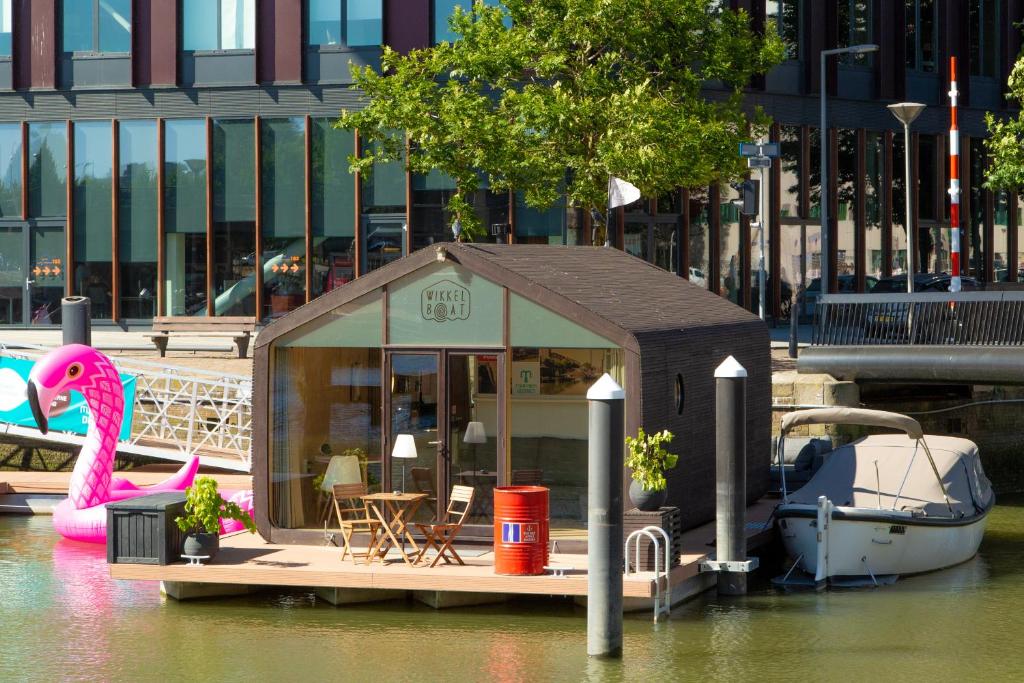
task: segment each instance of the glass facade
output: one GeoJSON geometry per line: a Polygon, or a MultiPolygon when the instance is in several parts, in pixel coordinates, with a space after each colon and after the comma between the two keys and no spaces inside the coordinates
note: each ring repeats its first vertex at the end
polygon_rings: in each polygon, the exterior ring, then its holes
{"type": "Polygon", "coordinates": [[[765,4],[767,25],[774,27],[782,39],[786,50],[786,58],[792,60],[798,60],[802,58],[801,49],[801,20],[802,0],[768,0],[765,4]]]}
{"type": "Polygon", "coordinates": [[[12,39],[13,33],[13,21],[12,8],[13,0],[0,0],[0,57],[11,57],[13,53],[13,43],[12,39]]]}
{"type": "Polygon", "coordinates": [[[0,218],[15,217],[20,217],[22,212],[22,128],[20,124],[12,123],[8,124],[0,124],[0,218]]]}
{"type": "Polygon", "coordinates": [[[867,277],[880,278],[883,274],[883,264],[882,214],[884,187],[885,142],[884,134],[868,131],[865,135],[864,220],[865,240],[865,272],[867,277]]]}
{"type": "Polygon", "coordinates": [[[837,161],[838,175],[836,179],[837,199],[833,212],[836,225],[836,270],[840,291],[854,291],[856,249],[854,241],[859,221],[857,214],[857,194],[856,171],[857,135],[855,130],[841,129],[837,131],[838,157],[837,161]]]}
{"type": "Polygon", "coordinates": [[[66,192],[67,172],[67,123],[62,122],[29,123],[29,159],[28,216],[34,218],[65,216],[67,212],[66,192]]]}
{"type": "Polygon", "coordinates": [[[937,44],[938,10],[939,3],[935,0],[905,0],[906,4],[905,16],[906,24],[906,67],[911,70],[932,73],[936,72],[938,55],[937,44]]]}
{"type": "Polygon", "coordinates": [[[263,318],[272,318],[282,315],[304,303],[306,270],[305,255],[305,227],[304,202],[297,200],[305,195],[305,123],[302,117],[262,119],[260,133],[260,160],[262,253],[259,261],[263,279],[263,318]]]}
{"type": "MultiPolygon", "coordinates": [[[[873,31],[872,14],[873,0],[837,0],[838,26],[837,42],[839,47],[846,47],[854,45],[869,44],[873,42],[873,31]]],[[[847,54],[839,55],[843,63],[866,66],[871,64],[873,53],[859,54],[847,54]]]]}
{"type": "Polygon", "coordinates": [[[182,49],[188,51],[250,50],[255,48],[256,19],[256,0],[182,0],[181,9],[182,49]]]}
{"type": "Polygon", "coordinates": [[[316,297],[355,278],[355,178],[348,170],[348,157],[355,152],[354,132],[332,128],[332,119],[312,119],[310,132],[311,222],[313,268],[311,297],[316,297]]]}
{"type": "Polygon", "coordinates": [[[74,123],[74,191],[73,196],[74,238],[73,293],[90,298],[92,319],[111,319],[112,286],[112,125],[110,121],[90,121],[74,123]]]}
{"type": "Polygon", "coordinates": [[[131,49],[131,0],[62,0],[61,7],[62,44],[64,53],[129,53],[131,49]]]}
{"type": "Polygon", "coordinates": [[[165,235],[164,258],[164,314],[175,316],[202,316],[207,314],[208,293],[206,288],[207,266],[207,217],[207,137],[206,122],[201,119],[167,120],[164,125],[164,225],[165,235]]]}
{"type": "Polygon", "coordinates": [[[719,276],[718,291],[724,297],[737,304],[741,304],[743,296],[742,286],[743,266],[740,248],[742,223],[738,203],[741,195],[730,185],[724,185],[721,190],[721,201],[719,207],[719,239],[718,244],[719,276]]]}
{"type": "Polygon", "coordinates": [[[215,316],[255,316],[256,269],[255,264],[256,237],[255,168],[254,122],[250,119],[218,119],[213,121],[213,154],[212,177],[213,203],[213,305],[215,316]]]}
{"type": "Polygon", "coordinates": [[[157,268],[157,203],[158,196],[157,169],[157,122],[151,121],[123,121],[119,122],[118,244],[119,292],[121,317],[129,319],[148,319],[156,316],[157,268]]]}
{"type": "MultiPolygon", "coordinates": [[[[454,42],[458,37],[452,30],[449,23],[449,19],[452,15],[456,6],[462,7],[465,11],[472,8],[473,0],[433,0],[432,5],[433,27],[433,40],[435,44],[445,41],[454,42]]],[[[484,5],[495,6],[500,6],[500,0],[484,0],[484,5]]]]}
{"type": "Polygon", "coordinates": [[[970,75],[987,78],[997,78],[999,74],[998,61],[999,49],[1000,3],[995,0],[969,0],[968,4],[969,18],[970,75]]]}
{"type": "Polygon", "coordinates": [[[380,45],[383,40],[383,15],[382,0],[309,0],[307,8],[307,36],[308,44],[314,46],[347,46],[351,47],[380,45]]]}

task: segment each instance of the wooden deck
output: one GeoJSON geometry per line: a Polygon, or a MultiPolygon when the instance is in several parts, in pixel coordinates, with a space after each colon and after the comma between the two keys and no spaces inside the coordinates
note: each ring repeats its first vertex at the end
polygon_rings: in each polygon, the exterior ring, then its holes
{"type": "MultiPolygon", "coordinates": [[[[564,576],[507,576],[495,574],[493,552],[489,546],[466,546],[459,549],[467,565],[439,565],[435,568],[411,567],[399,560],[369,565],[341,560],[341,550],[333,546],[291,546],[266,543],[258,536],[243,532],[222,538],[220,552],[209,565],[191,566],[181,563],[166,566],[127,564],[110,564],[110,574],[114,579],[149,580],[195,584],[327,588],[580,596],[587,595],[587,556],[582,554],[552,553],[549,564],[573,568],[564,576]]],[[[698,575],[698,563],[705,558],[715,534],[714,522],[684,533],[682,563],[673,569],[669,578],[670,587],[680,586],[698,575]]],[[[776,501],[763,500],[748,509],[748,543],[753,549],[771,537],[771,526],[765,527],[776,501]]],[[[624,578],[623,593],[626,598],[652,598],[656,590],[653,574],[648,572],[624,578]]]]}
{"type": "MultiPolygon", "coordinates": [[[[16,493],[33,494],[67,495],[71,472],[0,471],[0,494],[12,494],[16,493]]],[[[173,473],[177,467],[163,468],[159,471],[149,470],[131,470],[114,472],[115,476],[124,478],[139,486],[147,486],[161,482],[173,473]]],[[[202,473],[198,476],[209,476],[217,480],[219,487],[225,489],[249,489],[252,485],[250,475],[234,474],[207,474],[202,473]]]]}

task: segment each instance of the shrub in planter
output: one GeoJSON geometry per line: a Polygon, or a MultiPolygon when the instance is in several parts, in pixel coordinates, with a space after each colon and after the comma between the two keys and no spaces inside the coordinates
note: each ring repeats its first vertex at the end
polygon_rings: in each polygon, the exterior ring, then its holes
{"type": "Polygon", "coordinates": [[[221,519],[239,521],[251,534],[256,531],[255,525],[249,513],[243,510],[234,502],[225,501],[218,492],[217,483],[212,477],[198,477],[186,490],[185,515],[177,517],[175,521],[180,530],[186,533],[183,554],[213,557],[219,548],[219,539],[220,523],[221,519]]]}
{"type": "Polygon", "coordinates": [[[674,468],[678,461],[678,455],[668,452],[663,445],[672,441],[674,435],[667,430],[652,434],[647,434],[640,427],[637,437],[626,437],[626,445],[629,453],[624,464],[632,470],[632,481],[629,489],[630,499],[637,508],[644,511],[656,511],[663,505],[667,496],[667,481],[664,475],[665,470],[674,468]]]}

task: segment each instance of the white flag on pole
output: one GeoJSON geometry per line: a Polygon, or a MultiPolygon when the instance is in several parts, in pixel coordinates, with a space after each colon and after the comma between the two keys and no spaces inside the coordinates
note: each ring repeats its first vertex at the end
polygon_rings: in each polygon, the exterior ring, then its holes
{"type": "Polygon", "coordinates": [[[609,209],[630,204],[639,199],[641,195],[640,190],[635,186],[624,180],[611,176],[609,180],[608,191],[608,205],[609,209]]]}

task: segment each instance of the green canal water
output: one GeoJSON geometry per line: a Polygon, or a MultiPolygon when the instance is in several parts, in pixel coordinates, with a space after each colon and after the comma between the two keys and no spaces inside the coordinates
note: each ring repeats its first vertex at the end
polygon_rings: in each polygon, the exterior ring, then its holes
{"type": "Polygon", "coordinates": [[[161,597],[156,583],[110,581],[101,548],[61,541],[52,531],[49,518],[0,517],[0,680],[5,681],[293,681],[672,681],[676,680],[985,681],[1024,679],[1024,497],[1004,497],[992,514],[980,555],[964,566],[908,579],[880,589],[785,593],[761,584],[745,599],[718,599],[711,593],[675,609],[668,621],[652,626],[649,613],[627,617],[622,662],[589,661],[585,654],[585,612],[569,604],[540,601],[438,612],[409,602],[337,609],[302,591],[273,591],[250,597],[179,603],[161,597]]]}

